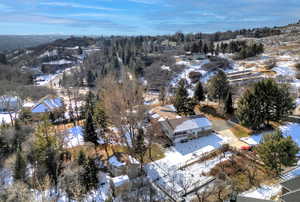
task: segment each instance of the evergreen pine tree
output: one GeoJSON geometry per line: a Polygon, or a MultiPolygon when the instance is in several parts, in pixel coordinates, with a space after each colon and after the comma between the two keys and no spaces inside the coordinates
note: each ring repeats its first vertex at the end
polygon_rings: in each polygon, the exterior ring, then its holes
{"type": "Polygon", "coordinates": [[[166,92],[164,91],[166,91],[164,87],[161,87],[159,97],[159,101],[163,104],[164,104],[166,96],[166,92]]]}
{"type": "Polygon", "coordinates": [[[85,165],[86,161],[86,156],[83,150],[80,150],[78,154],[77,161],[78,165],[82,166],[85,165]]]}
{"type": "Polygon", "coordinates": [[[174,104],[174,106],[179,114],[189,115],[193,115],[195,114],[194,109],[195,105],[197,104],[194,99],[188,97],[188,93],[186,89],[187,81],[183,79],[179,82],[176,92],[176,94],[174,104]]]}
{"type": "Polygon", "coordinates": [[[209,52],[209,49],[207,43],[205,43],[203,47],[203,51],[205,55],[209,52]]]}
{"type": "Polygon", "coordinates": [[[230,89],[228,80],[226,75],[223,70],[219,70],[217,74],[211,78],[208,82],[207,88],[208,90],[208,94],[209,98],[218,100],[219,104],[220,102],[220,101],[225,99],[230,89]]]}
{"type": "Polygon", "coordinates": [[[98,144],[98,137],[95,129],[93,117],[91,112],[88,112],[87,115],[87,117],[85,121],[84,134],[84,141],[86,142],[90,142],[94,144],[95,146],[95,148],[98,144]]]}
{"type": "Polygon", "coordinates": [[[269,121],[280,121],[284,117],[291,113],[294,108],[294,103],[293,99],[290,94],[287,86],[283,85],[278,85],[274,80],[270,79],[266,79],[256,83],[252,89],[246,91],[240,99],[238,103],[237,113],[237,117],[240,121],[242,125],[256,129],[269,125],[269,121]]]}
{"type": "Polygon", "coordinates": [[[135,143],[136,143],[134,149],[135,155],[136,153],[139,157],[141,168],[141,172],[142,172],[144,160],[144,156],[147,150],[147,147],[144,140],[144,133],[143,129],[139,129],[138,132],[135,143]]]}
{"type": "Polygon", "coordinates": [[[108,116],[107,116],[102,102],[100,101],[99,100],[95,107],[94,118],[94,120],[96,124],[98,131],[98,140],[99,138],[104,141],[105,150],[108,158],[109,155],[107,146],[109,143],[108,136],[107,138],[106,134],[108,130],[108,116]]]}
{"type": "Polygon", "coordinates": [[[232,94],[233,93],[229,92],[226,97],[224,103],[224,112],[228,114],[232,114],[234,111],[232,98],[232,94]]]}
{"type": "Polygon", "coordinates": [[[205,99],[205,96],[203,87],[201,82],[200,81],[196,84],[194,94],[194,99],[199,102],[202,101],[206,100],[205,99]]]}
{"type": "Polygon", "coordinates": [[[18,151],[16,155],[16,158],[14,170],[14,174],[13,176],[15,181],[20,180],[20,181],[24,181],[26,177],[26,163],[25,159],[20,151],[18,151]]]}
{"type": "Polygon", "coordinates": [[[285,138],[282,134],[278,129],[275,133],[265,135],[256,149],[261,159],[267,167],[273,171],[279,176],[282,170],[282,166],[292,166],[296,165],[297,161],[297,155],[299,151],[299,149],[298,145],[294,142],[290,136],[286,137],[285,138]]]}
{"type": "Polygon", "coordinates": [[[98,178],[97,174],[98,175],[99,170],[93,158],[88,158],[85,165],[83,166],[84,170],[82,178],[84,187],[85,187],[85,191],[88,192],[93,189],[97,188],[99,182],[98,178]]]}
{"type": "Polygon", "coordinates": [[[178,113],[183,113],[185,110],[185,102],[188,96],[188,93],[186,89],[186,82],[185,80],[181,80],[180,82],[179,80],[178,88],[176,90],[176,95],[175,99],[174,106],[176,109],[178,113]]]}
{"type": "Polygon", "coordinates": [[[94,87],[95,85],[95,77],[92,71],[90,69],[87,73],[87,80],[86,78],[88,87],[94,87]]]}

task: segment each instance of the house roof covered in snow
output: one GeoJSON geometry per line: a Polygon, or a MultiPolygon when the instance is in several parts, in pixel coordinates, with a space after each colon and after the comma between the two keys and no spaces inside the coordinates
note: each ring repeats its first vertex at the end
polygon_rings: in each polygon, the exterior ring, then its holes
{"type": "Polygon", "coordinates": [[[173,130],[175,132],[181,132],[189,130],[193,130],[201,128],[205,128],[209,127],[209,129],[212,125],[212,124],[207,118],[200,116],[191,116],[189,117],[184,117],[176,119],[166,120],[173,130]]]}
{"type": "Polygon", "coordinates": [[[133,157],[129,155],[125,155],[125,154],[120,152],[116,152],[114,155],[110,156],[108,161],[110,165],[112,165],[116,167],[120,167],[124,166],[128,163],[129,164],[139,164],[139,162],[133,157]]]}
{"type": "Polygon", "coordinates": [[[117,177],[112,178],[112,181],[115,187],[117,187],[121,186],[126,183],[129,183],[129,177],[126,175],[122,175],[117,177]]]}
{"type": "Polygon", "coordinates": [[[300,189],[290,192],[287,193],[281,196],[282,201],[287,202],[294,202],[299,201],[300,197],[300,189]]]}
{"type": "Polygon", "coordinates": [[[110,165],[117,167],[121,167],[126,165],[126,163],[121,161],[117,158],[118,157],[114,155],[110,157],[108,161],[110,165]]]}
{"type": "Polygon", "coordinates": [[[247,197],[241,196],[237,196],[237,200],[235,201],[240,202],[273,202],[273,200],[258,199],[254,198],[247,197]]]}
{"type": "Polygon", "coordinates": [[[281,183],[282,186],[290,191],[292,191],[299,190],[300,188],[300,176],[297,176],[291,179],[286,180],[282,182],[281,183]]]}
{"type": "Polygon", "coordinates": [[[32,108],[32,113],[42,113],[52,111],[57,109],[63,106],[63,100],[60,98],[59,97],[55,98],[46,97],[42,99],[32,108]]]}

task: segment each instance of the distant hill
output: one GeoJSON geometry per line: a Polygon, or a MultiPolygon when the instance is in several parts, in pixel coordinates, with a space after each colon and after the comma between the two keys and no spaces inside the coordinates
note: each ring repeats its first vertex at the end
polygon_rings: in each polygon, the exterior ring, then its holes
{"type": "Polygon", "coordinates": [[[43,44],[48,43],[54,41],[58,39],[65,39],[69,37],[70,36],[62,35],[0,35],[0,52],[6,51],[10,51],[15,49],[19,49],[37,46],[43,44]]]}

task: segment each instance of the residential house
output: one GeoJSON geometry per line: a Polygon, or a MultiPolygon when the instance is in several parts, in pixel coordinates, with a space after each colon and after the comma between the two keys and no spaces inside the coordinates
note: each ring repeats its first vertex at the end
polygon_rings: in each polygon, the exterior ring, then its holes
{"type": "Polygon", "coordinates": [[[55,97],[47,96],[43,98],[32,107],[31,111],[34,117],[37,118],[46,113],[51,112],[54,114],[63,114],[64,112],[64,106],[63,99],[59,97],[55,97]]]}
{"type": "Polygon", "coordinates": [[[281,181],[282,191],[281,201],[284,202],[296,202],[300,201],[300,176],[298,176],[291,179],[286,180],[282,182],[281,181]]]}
{"type": "Polygon", "coordinates": [[[118,196],[124,193],[129,191],[130,189],[130,181],[128,176],[126,175],[120,175],[122,176],[118,176],[111,179],[111,185],[114,191],[114,195],[117,196],[118,196]]]}
{"type": "Polygon", "coordinates": [[[269,200],[261,199],[254,198],[241,196],[237,196],[237,199],[236,200],[232,200],[229,202],[274,202],[273,200],[269,200]]]}
{"type": "Polygon", "coordinates": [[[162,127],[162,129],[170,140],[174,142],[179,142],[203,136],[208,135],[212,132],[212,123],[206,118],[201,116],[195,115],[197,116],[183,117],[176,119],[166,119],[165,121],[161,121],[160,123],[162,127]]]}
{"type": "Polygon", "coordinates": [[[115,154],[109,157],[108,162],[108,166],[113,175],[113,176],[128,175],[130,179],[131,178],[134,178],[138,176],[139,174],[140,165],[138,161],[132,157],[124,154],[125,153],[116,152],[115,154]]]}

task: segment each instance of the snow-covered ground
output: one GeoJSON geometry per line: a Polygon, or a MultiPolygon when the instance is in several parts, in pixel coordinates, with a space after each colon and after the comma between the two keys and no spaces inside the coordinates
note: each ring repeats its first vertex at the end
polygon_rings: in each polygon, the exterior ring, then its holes
{"type": "Polygon", "coordinates": [[[36,85],[41,86],[43,86],[47,84],[53,79],[57,76],[54,74],[47,74],[49,75],[44,75],[38,76],[35,80],[36,85]]]}
{"type": "Polygon", "coordinates": [[[83,128],[81,126],[78,126],[71,128],[68,130],[65,138],[64,141],[65,146],[68,148],[76,147],[77,146],[82,145],[84,144],[83,133],[83,128]]]}
{"type": "Polygon", "coordinates": [[[48,57],[52,57],[58,55],[58,51],[55,49],[51,51],[47,51],[40,55],[38,58],[42,58],[48,56],[48,57]]]}
{"type": "Polygon", "coordinates": [[[296,73],[297,72],[293,69],[294,63],[295,62],[278,62],[274,68],[271,70],[273,70],[278,74],[276,75],[289,76],[294,77],[296,73]]]}
{"type": "MultiPolygon", "coordinates": [[[[99,180],[98,189],[96,190],[91,191],[85,195],[85,196],[82,201],[87,202],[104,202],[108,200],[108,199],[112,197],[112,190],[110,184],[110,178],[106,173],[100,172],[98,176],[99,180]]],[[[60,190],[59,193],[61,194],[58,196],[54,189],[47,189],[49,190],[42,191],[32,190],[34,194],[34,197],[35,201],[47,201],[68,202],[75,202],[75,200],[70,200],[65,193],[60,190]]]]}
{"type": "MultiPolygon", "coordinates": [[[[0,116],[0,125],[3,123],[7,124],[11,123],[11,119],[9,113],[7,113],[3,112],[3,114],[1,111],[0,116]]],[[[12,113],[13,120],[16,116],[19,116],[14,113],[12,113]]]]}
{"type": "Polygon", "coordinates": [[[165,65],[164,65],[160,67],[162,68],[160,69],[170,71],[170,67],[165,65]]]}
{"type": "Polygon", "coordinates": [[[71,64],[74,62],[69,60],[63,59],[60,60],[53,61],[47,62],[42,63],[44,64],[57,65],[71,64]]]}
{"type": "Polygon", "coordinates": [[[212,177],[204,175],[219,162],[227,159],[229,154],[224,157],[217,157],[213,159],[199,163],[195,162],[204,155],[220,147],[220,146],[227,141],[222,137],[216,134],[211,134],[211,135],[192,140],[186,143],[178,143],[174,146],[168,149],[165,154],[165,158],[150,163],[145,166],[148,178],[159,186],[163,187],[166,190],[172,195],[177,196],[181,194],[187,189],[191,189],[197,185],[198,186],[204,184],[212,179],[212,177]]]}
{"type": "Polygon", "coordinates": [[[269,200],[274,196],[275,196],[279,194],[281,190],[281,185],[277,184],[275,185],[262,185],[258,188],[252,189],[242,193],[242,194],[239,195],[252,198],[261,199],[269,200]]]}
{"type": "Polygon", "coordinates": [[[0,171],[0,187],[6,187],[12,184],[13,182],[13,174],[11,169],[5,168],[1,168],[0,171]]]}
{"type": "MultiPolygon", "coordinates": [[[[289,123],[287,124],[279,127],[279,128],[283,133],[283,135],[287,136],[291,136],[294,141],[300,146],[300,124],[296,123],[289,123]]],[[[258,134],[243,138],[240,139],[250,145],[256,145],[260,143],[260,141],[265,133],[260,133],[262,134],[258,134]]],[[[270,132],[272,132],[271,130],[270,132]]]]}
{"type": "Polygon", "coordinates": [[[185,65],[186,67],[185,69],[172,80],[170,84],[171,86],[175,87],[180,80],[182,79],[186,79],[189,83],[190,85],[191,81],[189,77],[189,73],[194,71],[196,72],[200,72],[202,74],[202,78],[206,76],[207,72],[202,69],[202,65],[209,63],[209,61],[208,59],[204,59],[206,60],[196,61],[197,64],[191,64],[190,62],[186,61],[182,61],[175,63],[178,64],[185,65]]]}

